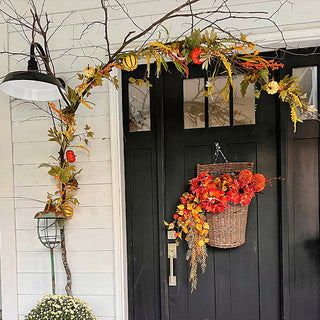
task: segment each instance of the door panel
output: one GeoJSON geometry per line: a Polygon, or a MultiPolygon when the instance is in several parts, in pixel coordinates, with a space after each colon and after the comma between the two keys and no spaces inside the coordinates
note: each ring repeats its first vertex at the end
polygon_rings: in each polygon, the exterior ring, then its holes
{"type": "MultiPolygon", "coordinates": [[[[130,320],[278,320],[284,318],[290,320],[319,320],[320,279],[319,230],[319,149],[318,145],[319,123],[310,122],[294,137],[287,132],[279,131],[280,106],[275,96],[263,94],[257,102],[255,118],[257,124],[217,127],[209,127],[208,114],[203,117],[205,128],[184,129],[183,77],[170,64],[170,72],[163,73],[158,80],[152,77],[150,81],[154,84],[150,91],[151,119],[151,130],[147,132],[129,132],[128,77],[141,78],[145,71],[143,67],[134,72],[123,74],[123,88],[126,179],[129,298],[130,320]],[[171,221],[182,193],[188,189],[188,181],[196,175],[196,164],[213,163],[215,157],[214,142],[218,142],[229,161],[251,161],[255,162],[254,171],[263,173],[267,178],[278,177],[279,168],[286,179],[282,184],[275,182],[271,188],[267,186],[263,194],[255,197],[249,207],[245,245],[228,250],[208,247],[208,255],[206,273],[198,272],[198,289],[191,295],[189,281],[189,263],[185,258],[188,245],[183,241],[177,249],[177,257],[174,261],[174,273],[177,277],[177,287],[168,286],[169,264],[166,247],[168,242],[164,220],[171,221]],[[301,182],[293,185],[294,180],[301,182]]],[[[208,77],[199,67],[190,69],[190,77],[204,78],[208,77]]],[[[288,123],[281,122],[282,127],[292,130],[288,123]]],[[[205,101],[205,110],[208,111],[208,101],[205,101]]]]}
{"type": "MultiPolygon", "coordinates": [[[[225,250],[209,247],[206,274],[199,272],[198,290],[191,295],[188,279],[188,262],[185,262],[186,246],[178,246],[178,258],[175,262],[177,278],[177,287],[169,287],[169,308],[170,320],[181,319],[199,320],[210,319],[233,320],[280,319],[279,242],[277,207],[277,192],[267,188],[265,192],[270,202],[264,204],[269,212],[267,216],[261,218],[259,200],[266,195],[259,196],[251,203],[248,216],[247,236],[246,243],[238,248],[225,250]],[[272,296],[273,307],[261,309],[261,295],[267,294],[272,296]],[[268,232],[272,234],[271,240],[262,238],[259,234],[267,227],[274,228],[268,232]],[[265,256],[269,259],[268,264],[272,273],[262,266],[265,256]],[[268,253],[269,248],[274,248],[272,255],[268,253]],[[261,282],[269,289],[261,288],[261,282]],[[265,242],[271,242],[266,246],[265,242]],[[266,273],[261,273],[261,269],[266,273]]],[[[276,114],[274,98],[270,98],[272,103],[267,109],[263,109],[263,105],[271,101],[269,96],[266,101],[262,97],[257,108],[259,113],[268,112],[269,121],[265,124],[198,129],[183,129],[183,95],[178,93],[182,91],[182,79],[178,73],[173,72],[164,76],[165,164],[165,179],[166,183],[165,210],[167,220],[171,219],[180,196],[188,188],[188,180],[196,176],[196,163],[212,163],[214,159],[214,143],[219,142],[229,161],[254,161],[256,168],[270,176],[276,176],[277,169],[276,154],[276,114]],[[268,157],[264,158],[267,151],[268,157]],[[259,134],[257,129],[259,125],[259,134]]],[[[200,77],[201,70],[190,75],[200,77]]],[[[266,117],[257,114],[257,121],[266,117]]]]}
{"type": "Polygon", "coordinates": [[[295,152],[294,157],[294,182],[293,197],[295,198],[294,213],[294,254],[293,258],[294,280],[293,284],[295,293],[294,302],[292,306],[294,315],[293,319],[297,320],[303,318],[307,320],[314,320],[318,319],[320,309],[319,302],[320,295],[319,286],[320,273],[319,266],[319,201],[317,201],[319,193],[319,181],[318,176],[313,174],[318,170],[319,163],[318,158],[318,139],[304,139],[302,140],[295,140],[293,144],[295,152]],[[306,179],[300,179],[303,175],[306,179]],[[304,307],[308,305],[308,310],[304,307]]]}

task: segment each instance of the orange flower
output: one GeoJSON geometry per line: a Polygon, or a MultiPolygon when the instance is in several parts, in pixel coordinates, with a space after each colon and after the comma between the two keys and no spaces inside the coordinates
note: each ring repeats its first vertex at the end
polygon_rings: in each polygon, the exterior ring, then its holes
{"type": "Polygon", "coordinates": [[[242,170],[239,175],[239,181],[242,186],[245,186],[252,182],[252,175],[253,177],[252,173],[248,170],[242,170]]]}
{"type": "Polygon", "coordinates": [[[260,192],[265,188],[265,184],[266,178],[261,174],[255,174],[252,179],[252,184],[254,188],[255,192],[260,192]]]}

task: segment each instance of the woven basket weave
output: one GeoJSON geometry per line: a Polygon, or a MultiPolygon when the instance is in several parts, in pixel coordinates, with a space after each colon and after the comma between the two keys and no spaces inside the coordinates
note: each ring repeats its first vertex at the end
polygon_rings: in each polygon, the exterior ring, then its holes
{"type": "MultiPolygon", "coordinates": [[[[224,212],[218,213],[206,213],[206,219],[209,225],[209,234],[208,236],[209,240],[208,244],[211,246],[221,248],[231,248],[241,246],[245,241],[245,236],[247,217],[248,205],[243,206],[239,204],[237,205],[229,204],[229,207],[224,212]]],[[[232,175],[246,169],[252,172],[253,170],[253,162],[230,162],[226,163],[197,165],[197,176],[202,172],[207,172],[215,177],[227,173],[232,175]]]]}

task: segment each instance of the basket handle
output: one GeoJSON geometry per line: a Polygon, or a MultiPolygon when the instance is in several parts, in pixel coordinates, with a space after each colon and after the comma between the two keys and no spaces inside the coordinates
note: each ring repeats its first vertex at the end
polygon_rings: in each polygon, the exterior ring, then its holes
{"type": "Polygon", "coordinates": [[[223,158],[226,163],[228,163],[228,161],[222,151],[220,146],[219,142],[216,142],[214,143],[215,147],[215,154],[214,165],[217,161],[219,156],[219,153],[223,158]]]}

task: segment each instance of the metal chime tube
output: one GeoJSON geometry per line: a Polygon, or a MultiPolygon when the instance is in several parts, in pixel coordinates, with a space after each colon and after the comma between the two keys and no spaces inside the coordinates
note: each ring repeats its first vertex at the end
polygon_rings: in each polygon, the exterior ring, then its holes
{"type": "Polygon", "coordinates": [[[51,267],[52,283],[52,294],[55,295],[55,279],[54,264],[54,259],[53,248],[50,248],[51,263],[51,267]]]}

